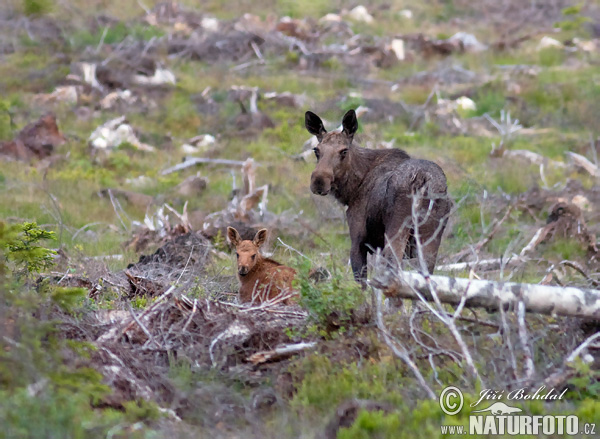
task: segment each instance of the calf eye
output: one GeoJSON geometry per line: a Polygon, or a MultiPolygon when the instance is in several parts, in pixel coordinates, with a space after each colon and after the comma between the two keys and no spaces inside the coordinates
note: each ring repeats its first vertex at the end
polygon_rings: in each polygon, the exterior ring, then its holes
{"type": "Polygon", "coordinates": [[[257,255],[252,255],[252,260],[255,260],[256,256],[257,255]]]}
{"type": "Polygon", "coordinates": [[[236,258],[240,259],[239,258],[239,253],[236,252],[236,258]]]}
{"type": "Polygon", "coordinates": [[[348,152],[348,148],[344,149],[340,151],[340,156],[342,159],[345,158],[348,152]]]}
{"type": "Polygon", "coordinates": [[[317,161],[320,157],[320,152],[316,146],[314,149],[313,147],[313,150],[317,159],[317,161]]]}

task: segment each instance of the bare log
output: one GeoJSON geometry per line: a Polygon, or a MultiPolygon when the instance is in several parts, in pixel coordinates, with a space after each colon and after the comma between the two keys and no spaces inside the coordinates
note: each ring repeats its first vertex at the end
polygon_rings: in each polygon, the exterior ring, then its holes
{"type": "Polygon", "coordinates": [[[184,162],[178,164],[168,168],[161,171],[161,175],[166,175],[189,168],[190,167],[202,164],[214,164],[230,166],[242,166],[245,162],[241,161],[222,159],[200,158],[191,158],[186,158],[184,162]]]}
{"type": "Polygon", "coordinates": [[[466,296],[465,307],[483,307],[490,310],[507,309],[516,309],[519,301],[523,300],[526,311],[540,314],[561,315],[585,318],[600,321],[600,290],[580,288],[547,286],[535,284],[523,284],[508,282],[499,282],[439,276],[432,276],[426,277],[416,272],[396,272],[384,267],[378,266],[371,282],[374,287],[382,290],[388,296],[420,300],[422,298],[432,302],[429,283],[433,283],[440,302],[456,305],[460,304],[462,297],[466,296]]]}
{"type": "Polygon", "coordinates": [[[268,361],[275,361],[306,350],[316,347],[317,343],[315,342],[302,342],[300,343],[282,346],[269,351],[262,351],[254,354],[246,359],[256,365],[257,364],[264,363],[268,361]]]}

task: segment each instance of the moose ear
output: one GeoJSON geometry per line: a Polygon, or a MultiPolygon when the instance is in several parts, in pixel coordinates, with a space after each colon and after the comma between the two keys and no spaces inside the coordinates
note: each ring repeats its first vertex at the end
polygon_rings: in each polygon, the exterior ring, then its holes
{"type": "Polygon", "coordinates": [[[324,134],[328,133],[327,132],[324,127],[323,123],[319,116],[314,113],[308,110],[305,114],[305,126],[308,132],[316,136],[319,142],[322,140],[324,134]]]}
{"type": "Polygon", "coordinates": [[[253,240],[253,242],[257,247],[261,247],[265,242],[267,238],[267,229],[263,228],[257,232],[253,240]]]}
{"type": "Polygon", "coordinates": [[[241,237],[239,233],[236,229],[232,227],[228,227],[227,230],[227,235],[232,245],[236,246],[242,241],[241,237]]]}
{"type": "Polygon", "coordinates": [[[355,110],[351,109],[344,115],[342,124],[343,128],[342,132],[346,135],[351,142],[358,128],[358,124],[356,115],[355,110]]]}

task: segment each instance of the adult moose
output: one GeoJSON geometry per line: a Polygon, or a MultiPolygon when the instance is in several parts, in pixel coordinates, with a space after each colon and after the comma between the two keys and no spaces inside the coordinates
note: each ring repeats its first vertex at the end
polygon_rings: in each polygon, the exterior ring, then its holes
{"type": "Polygon", "coordinates": [[[315,113],[307,111],[305,115],[305,126],[310,133],[316,136],[319,143],[314,150],[318,162],[311,176],[311,192],[323,196],[332,193],[337,200],[347,207],[346,213],[351,241],[350,260],[356,281],[364,281],[367,273],[367,253],[382,247],[388,260],[417,257],[416,229],[427,268],[431,274],[435,266],[438,250],[451,207],[451,202],[447,196],[447,186],[445,174],[439,166],[430,161],[411,158],[406,152],[398,149],[374,150],[360,147],[352,142],[358,127],[355,111],[351,110],[344,114],[341,132],[326,132],[321,119],[315,113]],[[413,216],[413,199],[417,205],[413,216]],[[413,218],[417,219],[417,229],[413,218]]]}

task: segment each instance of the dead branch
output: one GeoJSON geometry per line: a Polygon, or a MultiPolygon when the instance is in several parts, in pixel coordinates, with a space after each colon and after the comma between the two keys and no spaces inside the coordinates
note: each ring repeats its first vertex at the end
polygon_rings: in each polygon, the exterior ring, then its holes
{"type": "Polygon", "coordinates": [[[434,285],[440,302],[456,305],[460,303],[464,294],[466,298],[465,306],[472,307],[483,307],[493,311],[502,307],[516,309],[519,301],[524,300],[526,311],[543,314],[558,315],[586,318],[600,321],[600,290],[569,287],[565,288],[532,284],[523,284],[508,282],[504,283],[491,281],[435,276],[426,277],[419,273],[404,271],[392,271],[385,264],[376,263],[375,270],[371,285],[385,292],[386,296],[406,298],[416,300],[422,297],[429,301],[434,301],[430,291],[430,284],[434,285]]]}
{"type": "Polygon", "coordinates": [[[510,205],[504,215],[500,220],[495,220],[491,227],[491,230],[486,237],[481,240],[476,244],[472,247],[464,249],[454,256],[455,260],[459,261],[460,259],[469,254],[472,253],[478,254],[481,249],[491,241],[493,237],[500,229],[500,227],[509,216],[515,206],[510,205]]]}
{"type": "Polygon", "coordinates": [[[282,346],[269,351],[256,352],[256,353],[247,358],[247,360],[255,365],[267,362],[268,361],[277,361],[286,358],[291,355],[313,348],[317,345],[317,342],[303,342],[295,344],[282,346]]]}
{"type": "Polygon", "coordinates": [[[600,332],[597,332],[597,333],[589,337],[582,343],[566,358],[565,363],[570,363],[574,361],[583,351],[585,349],[593,342],[597,339],[600,339],[600,332]]]}
{"type": "Polygon", "coordinates": [[[382,305],[383,297],[382,290],[377,288],[373,288],[373,301],[375,302],[376,318],[376,324],[383,336],[386,344],[392,351],[394,355],[401,359],[411,370],[417,379],[422,388],[425,390],[429,398],[433,400],[438,399],[427,383],[406,349],[399,341],[391,336],[387,330],[383,318],[382,305]]]}
{"type": "Polygon", "coordinates": [[[176,165],[168,168],[161,171],[161,175],[166,175],[186,169],[190,167],[195,166],[202,164],[215,164],[229,166],[242,166],[246,162],[242,161],[223,159],[199,158],[187,157],[183,162],[176,165]]]}
{"type": "Polygon", "coordinates": [[[579,154],[570,151],[565,153],[573,164],[577,167],[581,168],[587,172],[592,176],[596,178],[600,178],[600,169],[594,164],[585,157],[579,154]]]}
{"type": "Polygon", "coordinates": [[[525,378],[529,381],[531,380],[535,372],[535,368],[531,349],[529,345],[525,320],[525,305],[523,301],[524,300],[520,300],[517,307],[518,311],[518,331],[522,349],[524,356],[524,370],[525,378]]]}

